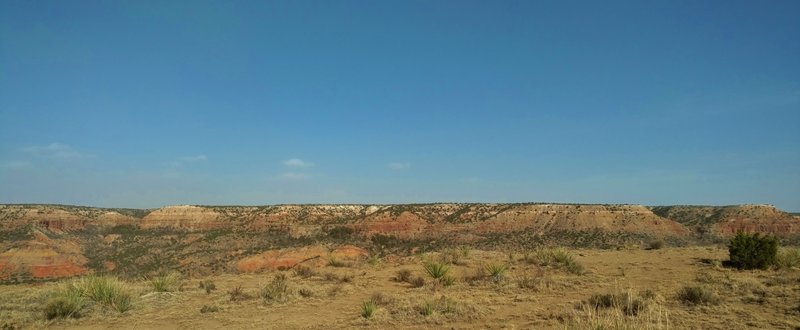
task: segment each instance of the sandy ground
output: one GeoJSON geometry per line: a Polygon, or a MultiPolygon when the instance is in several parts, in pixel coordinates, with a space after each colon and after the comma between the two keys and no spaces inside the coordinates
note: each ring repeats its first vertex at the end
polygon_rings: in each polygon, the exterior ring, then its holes
{"type": "Polygon", "coordinates": [[[365,262],[345,267],[323,267],[314,269],[315,275],[305,278],[291,271],[219,276],[205,279],[182,279],[182,289],[164,293],[155,293],[146,281],[130,282],[130,291],[135,295],[134,308],[122,314],[94,305],[79,319],[44,320],[42,309],[48,294],[64,283],[9,285],[0,287],[0,324],[22,328],[119,329],[249,329],[253,328],[286,329],[400,328],[405,329],[451,328],[456,329],[498,329],[591,328],[602,325],[615,329],[669,328],[710,329],[757,328],[797,329],[800,325],[800,270],[737,271],[721,267],[720,262],[727,258],[727,250],[719,247],[689,247],[654,250],[568,250],[585,269],[585,274],[577,275],[556,267],[544,267],[524,260],[524,254],[498,251],[472,251],[449,271],[457,279],[452,286],[435,285],[422,266],[426,260],[440,260],[441,256],[435,253],[404,257],[388,257],[375,264],[365,262]],[[624,307],[595,308],[583,303],[593,295],[606,293],[627,294],[641,300],[646,307],[635,316],[625,316],[624,307]],[[678,299],[678,292],[682,287],[700,285],[719,295],[721,302],[715,305],[690,305],[678,299]],[[285,301],[271,302],[258,297],[261,289],[279,273],[285,273],[288,279],[290,296],[285,301]],[[487,278],[468,280],[488,264],[509,265],[501,281],[493,281],[487,278]],[[425,286],[416,288],[394,279],[401,268],[428,279],[425,286]],[[373,298],[379,301],[377,311],[369,320],[361,316],[361,304],[373,298]],[[253,298],[241,301],[231,301],[229,291],[238,285],[253,298]],[[212,280],[217,288],[209,294],[198,287],[199,280],[212,280]],[[427,317],[421,311],[426,303],[436,307],[427,317]],[[218,308],[218,312],[200,313],[204,305],[218,308]],[[529,279],[528,285],[520,284],[522,278],[529,279]]]}

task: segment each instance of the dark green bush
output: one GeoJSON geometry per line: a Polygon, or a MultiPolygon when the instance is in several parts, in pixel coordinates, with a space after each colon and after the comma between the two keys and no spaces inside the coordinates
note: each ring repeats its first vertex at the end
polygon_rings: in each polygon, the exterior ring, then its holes
{"type": "Polygon", "coordinates": [[[740,232],[731,240],[728,246],[730,258],[730,264],[739,269],[766,269],[775,263],[778,250],[778,242],[776,238],[772,236],[762,236],[758,233],[752,234],[740,232]]]}

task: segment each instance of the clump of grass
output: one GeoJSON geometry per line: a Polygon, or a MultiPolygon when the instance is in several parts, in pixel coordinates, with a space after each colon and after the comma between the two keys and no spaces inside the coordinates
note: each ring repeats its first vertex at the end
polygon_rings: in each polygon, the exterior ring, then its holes
{"type": "Polygon", "coordinates": [[[372,300],[368,300],[368,301],[362,303],[361,306],[361,316],[366,319],[370,319],[374,314],[377,310],[378,308],[377,304],[373,301],[372,300]]]}
{"type": "Polygon", "coordinates": [[[218,312],[219,310],[219,308],[215,305],[203,305],[200,310],[200,313],[204,314],[207,313],[211,313],[218,312]]]}
{"type": "Polygon", "coordinates": [[[171,292],[177,290],[177,285],[180,279],[180,274],[175,272],[171,272],[171,273],[151,278],[148,280],[152,287],[155,292],[171,292]]]}
{"type": "Polygon", "coordinates": [[[496,283],[501,283],[504,279],[504,275],[508,269],[508,265],[500,264],[490,263],[492,264],[487,264],[483,267],[491,280],[496,283]]]}
{"type": "Polygon", "coordinates": [[[216,290],[216,286],[214,282],[212,280],[208,279],[209,280],[201,280],[199,283],[199,288],[205,290],[206,294],[210,294],[213,290],[216,290]]]}
{"type": "Polygon", "coordinates": [[[448,274],[450,270],[449,266],[442,263],[428,262],[423,265],[423,267],[426,273],[434,279],[438,280],[448,274]]]}
{"type": "Polygon", "coordinates": [[[393,297],[388,295],[381,292],[376,292],[371,295],[370,300],[379,306],[388,306],[394,304],[397,300],[393,297]]]}
{"type": "Polygon", "coordinates": [[[424,302],[423,303],[419,308],[420,313],[425,316],[429,316],[433,314],[436,308],[435,303],[432,301],[428,300],[424,302]]]}
{"type": "Polygon", "coordinates": [[[67,290],[73,290],[77,292],[82,296],[121,313],[124,313],[132,308],[132,297],[126,284],[114,277],[102,276],[87,276],[74,281],[69,284],[67,290]]]}
{"type": "Polygon", "coordinates": [[[615,294],[607,293],[605,294],[594,294],[589,298],[588,303],[592,306],[596,308],[611,308],[619,306],[624,298],[622,296],[615,294]]]}
{"type": "Polygon", "coordinates": [[[663,248],[664,244],[665,244],[663,240],[657,239],[658,240],[653,240],[648,243],[647,248],[649,250],[658,250],[662,248],[663,248]]]}
{"type": "Polygon", "coordinates": [[[401,269],[396,272],[394,279],[394,280],[398,282],[404,282],[408,283],[410,282],[412,277],[412,273],[411,270],[405,269],[401,269]]]}
{"type": "Polygon", "coordinates": [[[556,249],[547,249],[537,250],[531,253],[526,254],[524,258],[526,262],[540,266],[551,266],[563,269],[569,273],[577,275],[582,275],[585,271],[583,266],[575,260],[574,256],[563,248],[556,249]]]}
{"type": "Polygon", "coordinates": [[[353,274],[345,274],[339,277],[339,281],[343,283],[351,283],[354,281],[355,277],[353,274]]]}
{"type": "Polygon", "coordinates": [[[459,249],[453,248],[449,248],[441,252],[439,258],[441,263],[446,264],[450,264],[459,265],[464,264],[463,257],[465,257],[463,253],[459,249]]]}
{"type": "Polygon", "coordinates": [[[638,297],[630,291],[617,293],[593,294],[589,299],[586,304],[596,309],[618,309],[623,312],[625,316],[636,316],[647,308],[647,298],[642,298],[638,297]]]}
{"type": "Polygon", "coordinates": [[[454,283],[455,285],[456,278],[447,274],[439,279],[439,281],[443,286],[448,287],[453,285],[454,283]]]}
{"type": "Polygon", "coordinates": [[[289,289],[287,277],[282,273],[275,276],[270,283],[261,288],[260,297],[266,302],[284,301],[288,298],[289,294],[289,289]]]}
{"type": "Polygon", "coordinates": [[[315,296],[315,292],[312,290],[306,287],[300,287],[297,292],[300,296],[304,298],[309,298],[315,296]]]}
{"type": "Polygon", "coordinates": [[[457,248],[461,254],[463,258],[467,258],[470,256],[471,252],[472,251],[470,247],[466,246],[461,246],[457,248]]]}
{"type": "Polygon", "coordinates": [[[720,298],[712,291],[706,287],[702,286],[688,286],[681,288],[678,293],[678,299],[686,304],[693,305],[716,305],[720,303],[720,298]]]}
{"type": "Polygon", "coordinates": [[[79,318],[81,310],[85,307],[86,300],[79,290],[74,290],[73,287],[68,287],[56,292],[47,302],[44,307],[44,317],[48,320],[56,318],[66,318],[68,317],[79,318]]]}
{"type": "Polygon", "coordinates": [[[352,265],[351,264],[342,260],[341,260],[334,256],[333,256],[329,258],[328,263],[327,265],[333,267],[349,267],[352,265]]]}
{"type": "Polygon", "coordinates": [[[414,288],[419,288],[425,286],[426,282],[426,281],[423,277],[419,276],[417,277],[412,279],[409,283],[414,288]]]}
{"type": "Polygon", "coordinates": [[[294,268],[294,274],[302,278],[308,278],[316,275],[316,273],[312,268],[305,266],[299,265],[294,268]]]}
{"type": "Polygon", "coordinates": [[[374,256],[370,256],[367,260],[367,264],[368,264],[372,267],[376,267],[380,265],[381,261],[380,257],[376,256],[378,255],[372,255],[374,256]]]}
{"type": "Polygon", "coordinates": [[[230,301],[234,302],[247,300],[252,298],[252,296],[244,291],[244,290],[241,285],[237,285],[237,286],[228,291],[230,301]]]}
{"type": "Polygon", "coordinates": [[[444,296],[437,300],[426,300],[421,304],[417,308],[419,313],[424,316],[428,316],[432,315],[437,312],[443,314],[455,314],[460,312],[459,304],[455,301],[444,296]]]}
{"type": "Polygon", "coordinates": [[[339,281],[339,276],[334,273],[326,272],[328,273],[324,273],[323,276],[324,280],[333,282],[334,281],[339,281]]]}
{"type": "Polygon", "coordinates": [[[640,310],[635,315],[625,312],[624,309],[597,309],[584,303],[579,310],[571,317],[565,320],[565,329],[603,329],[626,330],[653,329],[667,329],[672,328],[669,317],[669,312],[660,305],[657,304],[640,310]]]}
{"type": "Polygon", "coordinates": [[[797,268],[800,267],[800,248],[779,248],[776,258],[775,263],[776,268],[781,269],[797,268]]]}

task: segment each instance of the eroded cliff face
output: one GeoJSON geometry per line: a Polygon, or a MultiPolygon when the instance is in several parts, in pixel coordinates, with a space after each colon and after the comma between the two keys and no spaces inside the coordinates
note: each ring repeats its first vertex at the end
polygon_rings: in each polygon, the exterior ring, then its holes
{"type": "Polygon", "coordinates": [[[61,232],[84,230],[91,227],[104,228],[122,225],[132,225],[138,220],[134,216],[126,215],[111,209],[49,205],[0,205],[0,228],[5,231],[17,230],[32,225],[52,231],[61,232]]]}
{"type": "Polygon", "coordinates": [[[32,232],[33,239],[25,241],[20,241],[8,245],[0,255],[0,281],[9,281],[46,280],[85,274],[88,270],[86,266],[88,260],[82,253],[82,248],[78,242],[61,239],[52,239],[40,231],[32,232]]]}
{"type": "Polygon", "coordinates": [[[752,205],[717,206],[672,206],[652,207],[651,209],[660,216],[674,220],[701,234],[724,237],[734,236],[738,231],[766,233],[786,238],[800,236],[800,221],[797,217],[778,209],[771,205],[754,204],[752,205]]]}
{"type": "Polygon", "coordinates": [[[0,205],[0,281],[39,280],[73,276],[91,272],[109,272],[133,277],[164,269],[178,269],[191,276],[223,272],[248,272],[291,267],[300,262],[316,265],[333,256],[341,259],[365,258],[369,252],[409,251],[424,247],[445,247],[457,244],[471,244],[496,247],[511,244],[523,248],[544,242],[590,246],[597,240],[612,239],[601,246],[658,237],[687,242],[702,235],[729,236],[738,230],[757,231],[787,237],[800,237],[799,218],[769,206],[751,205],[728,207],[647,207],[636,205],[508,204],[416,204],[412,205],[284,205],[243,207],[233,206],[169,206],[154,210],[108,209],[51,205],[0,205]]]}

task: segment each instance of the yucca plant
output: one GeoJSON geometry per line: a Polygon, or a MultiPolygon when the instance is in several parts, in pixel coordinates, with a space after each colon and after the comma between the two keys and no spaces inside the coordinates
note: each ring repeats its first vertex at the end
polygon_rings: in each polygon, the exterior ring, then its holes
{"type": "Polygon", "coordinates": [[[495,282],[500,282],[503,280],[505,272],[507,271],[508,267],[507,265],[499,264],[485,264],[484,267],[490,279],[495,282]]]}
{"type": "Polygon", "coordinates": [[[449,273],[450,268],[446,265],[441,263],[429,262],[424,264],[424,268],[427,274],[428,274],[433,278],[437,280],[445,276],[449,273]]]}

